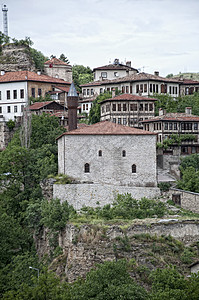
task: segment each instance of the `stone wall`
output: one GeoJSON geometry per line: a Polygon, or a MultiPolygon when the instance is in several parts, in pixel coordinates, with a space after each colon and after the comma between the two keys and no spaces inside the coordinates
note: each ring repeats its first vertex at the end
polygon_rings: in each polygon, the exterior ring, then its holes
{"type": "Polygon", "coordinates": [[[191,212],[199,213],[199,193],[195,193],[178,189],[171,188],[169,191],[169,194],[173,197],[171,198],[175,199],[175,195],[179,195],[177,197],[179,202],[181,203],[176,203],[178,204],[183,208],[189,210],[193,211],[191,212]]]}
{"type": "MultiPolygon", "coordinates": [[[[123,230],[121,226],[117,225],[108,226],[86,225],[81,225],[77,226],[70,224],[66,225],[65,229],[59,234],[58,243],[63,250],[63,254],[56,258],[49,267],[59,275],[67,277],[69,282],[76,280],[80,276],[85,276],[88,271],[98,263],[101,263],[105,261],[115,260],[116,258],[113,245],[118,243],[116,238],[127,236],[129,240],[131,250],[127,252],[120,250],[117,258],[125,258],[129,259],[134,258],[139,264],[143,264],[150,267],[149,262],[144,254],[148,245],[144,240],[137,243],[133,240],[134,235],[139,234],[147,233],[151,235],[164,236],[170,235],[175,238],[183,242],[187,245],[199,240],[199,221],[190,220],[173,222],[159,222],[155,221],[142,224],[136,223],[123,230]]],[[[40,258],[41,258],[46,254],[50,255],[49,236],[49,230],[45,230],[37,237],[35,237],[37,251],[40,258]]]]}
{"type": "Polygon", "coordinates": [[[11,44],[7,45],[3,45],[2,52],[0,56],[0,70],[3,70],[8,72],[15,71],[22,71],[26,70],[31,71],[36,71],[35,65],[30,55],[30,51],[28,46],[23,45],[25,46],[20,45],[16,46],[15,44],[11,44]]]}
{"type": "Polygon", "coordinates": [[[83,183],[85,184],[64,184],[66,185],[58,184],[53,184],[53,198],[59,198],[62,202],[67,200],[69,204],[73,205],[73,207],[77,210],[81,209],[84,206],[88,206],[95,207],[98,205],[102,206],[113,203],[114,197],[116,194],[121,193],[119,194],[130,193],[134,199],[141,199],[142,197],[146,197],[150,199],[160,196],[160,192],[159,188],[150,187],[144,188],[146,187],[129,187],[116,185],[100,184],[89,184],[83,183]]]}
{"type": "Polygon", "coordinates": [[[82,182],[89,182],[107,184],[121,185],[141,187],[153,187],[157,186],[156,171],[156,135],[109,135],[63,135],[58,141],[58,167],[59,173],[66,174],[82,182]],[[84,167],[87,162],[90,166],[90,172],[84,172],[84,167]],[[132,165],[136,164],[136,173],[132,173],[132,165]],[[125,151],[125,156],[122,155],[123,151],[125,151]],[[99,152],[101,149],[101,154],[99,157],[99,152]]]}
{"type": "Polygon", "coordinates": [[[20,124],[20,118],[16,121],[15,126],[13,129],[14,130],[10,130],[6,124],[6,122],[2,119],[4,118],[0,118],[0,151],[6,148],[8,144],[12,138],[16,130],[19,128],[20,124]]]}

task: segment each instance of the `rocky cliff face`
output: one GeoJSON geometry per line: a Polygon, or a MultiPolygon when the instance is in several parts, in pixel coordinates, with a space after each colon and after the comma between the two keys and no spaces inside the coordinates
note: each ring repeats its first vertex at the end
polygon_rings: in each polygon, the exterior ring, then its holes
{"type": "Polygon", "coordinates": [[[0,70],[9,71],[7,72],[16,71],[22,71],[26,70],[31,71],[36,71],[35,65],[32,59],[30,54],[29,47],[24,45],[20,45],[11,44],[3,46],[1,55],[0,56],[0,70]]]}
{"type": "Polygon", "coordinates": [[[149,222],[146,224],[138,223],[128,227],[124,226],[102,225],[104,226],[94,225],[76,225],[68,224],[62,232],[58,233],[56,246],[64,252],[53,259],[52,249],[55,245],[52,248],[52,241],[54,238],[54,244],[56,238],[46,229],[42,231],[39,235],[35,237],[37,251],[40,258],[44,257],[46,254],[52,258],[50,269],[54,270],[59,276],[67,278],[70,283],[75,280],[80,276],[85,276],[88,271],[97,263],[101,263],[108,260],[116,260],[121,258],[134,259],[138,264],[152,269],[157,266],[162,267],[170,263],[177,264],[180,268],[184,268],[185,272],[189,272],[188,267],[180,261],[178,261],[182,250],[178,244],[179,242],[172,241],[171,236],[187,245],[199,240],[199,222],[190,220],[182,221],[167,221],[163,220],[162,222],[149,222]],[[172,250],[175,246],[175,251],[172,250]],[[163,257],[160,259],[160,254],[163,257]]]}

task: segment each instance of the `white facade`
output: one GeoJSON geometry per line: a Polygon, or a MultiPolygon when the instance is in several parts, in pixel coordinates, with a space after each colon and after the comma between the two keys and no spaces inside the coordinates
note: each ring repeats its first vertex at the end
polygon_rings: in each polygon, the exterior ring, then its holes
{"type": "Polygon", "coordinates": [[[81,104],[81,113],[85,113],[89,114],[90,110],[92,106],[92,101],[90,100],[86,101],[83,101],[81,104]]]}
{"type": "Polygon", "coordinates": [[[144,187],[154,187],[157,185],[156,178],[156,135],[151,134],[129,135],[124,134],[118,135],[78,135],[66,134],[58,139],[58,167],[59,173],[66,174],[82,182],[90,182],[94,183],[118,185],[144,187]],[[85,172],[85,167],[87,163],[89,166],[89,172],[85,172]],[[132,170],[133,164],[135,167],[134,173],[132,170]]]}
{"type": "Polygon", "coordinates": [[[16,117],[19,117],[23,115],[23,111],[28,102],[27,89],[27,82],[23,81],[25,82],[13,82],[3,83],[5,82],[0,83],[0,115],[3,115],[3,119],[6,121],[11,120],[9,119],[15,120],[16,117]]]}

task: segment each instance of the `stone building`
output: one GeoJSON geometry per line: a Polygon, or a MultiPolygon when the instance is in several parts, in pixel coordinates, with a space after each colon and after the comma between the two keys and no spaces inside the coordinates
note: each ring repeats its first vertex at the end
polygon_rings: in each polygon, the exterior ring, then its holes
{"type": "Polygon", "coordinates": [[[44,71],[47,75],[55,78],[59,78],[64,80],[67,82],[71,83],[72,81],[72,66],[55,57],[52,58],[44,63],[44,71]]]}
{"type": "Polygon", "coordinates": [[[156,135],[147,131],[141,130],[120,125],[106,121],[67,132],[58,138],[58,149],[59,154],[58,163],[59,173],[67,174],[81,181],[109,184],[116,184],[128,186],[148,186],[152,187],[156,186],[156,135]]]}
{"type": "Polygon", "coordinates": [[[103,121],[92,125],[83,127],[65,133],[58,138],[58,172],[61,174],[66,174],[75,179],[77,184],[54,185],[54,197],[59,197],[62,201],[66,200],[77,209],[81,208],[83,205],[92,206],[96,206],[97,204],[104,205],[108,203],[112,203],[116,193],[131,193],[134,198],[139,199],[143,197],[152,198],[160,194],[157,187],[156,174],[156,135],[137,128],[132,128],[107,121],[103,121]]]}
{"type": "Polygon", "coordinates": [[[138,127],[142,128],[143,126],[141,122],[148,119],[155,117],[155,107],[154,103],[157,99],[128,94],[123,94],[109,99],[104,100],[100,103],[101,109],[101,120],[107,120],[111,121],[115,123],[121,124],[133,127],[138,127]]]}

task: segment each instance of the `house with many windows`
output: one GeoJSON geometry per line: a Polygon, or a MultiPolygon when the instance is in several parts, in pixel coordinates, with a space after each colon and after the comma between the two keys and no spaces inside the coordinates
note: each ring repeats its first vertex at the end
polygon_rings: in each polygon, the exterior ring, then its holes
{"type": "Polygon", "coordinates": [[[111,121],[115,123],[121,124],[132,127],[136,127],[143,128],[142,121],[147,120],[155,116],[155,104],[154,104],[157,99],[128,94],[124,94],[117,96],[110,99],[103,100],[100,104],[101,108],[101,120],[107,120],[111,121]]]}
{"type": "Polygon", "coordinates": [[[119,59],[115,59],[113,63],[114,64],[111,64],[99,67],[93,69],[94,81],[107,80],[111,80],[127,76],[138,73],[138,70],[134,68],[131,67],[131,61],[126,62],[126,64],[123,64],[119,62],[119,59]]]}
{"type": "Polygon", "coordinates": [[[28,71],[4,72],[2,70],[0,77],[0,112],[1,120],[7,121],[10,119],[14,120],[16,118],[22,116],[24,108],[29,102],[30,97],[37,98],[41,96],[44,97],[48,93],[52,91],[56,85],[64,87],[69,87],[70,83],[58,78],[54,78],[40,73],[36,73],[28,71]]]}

